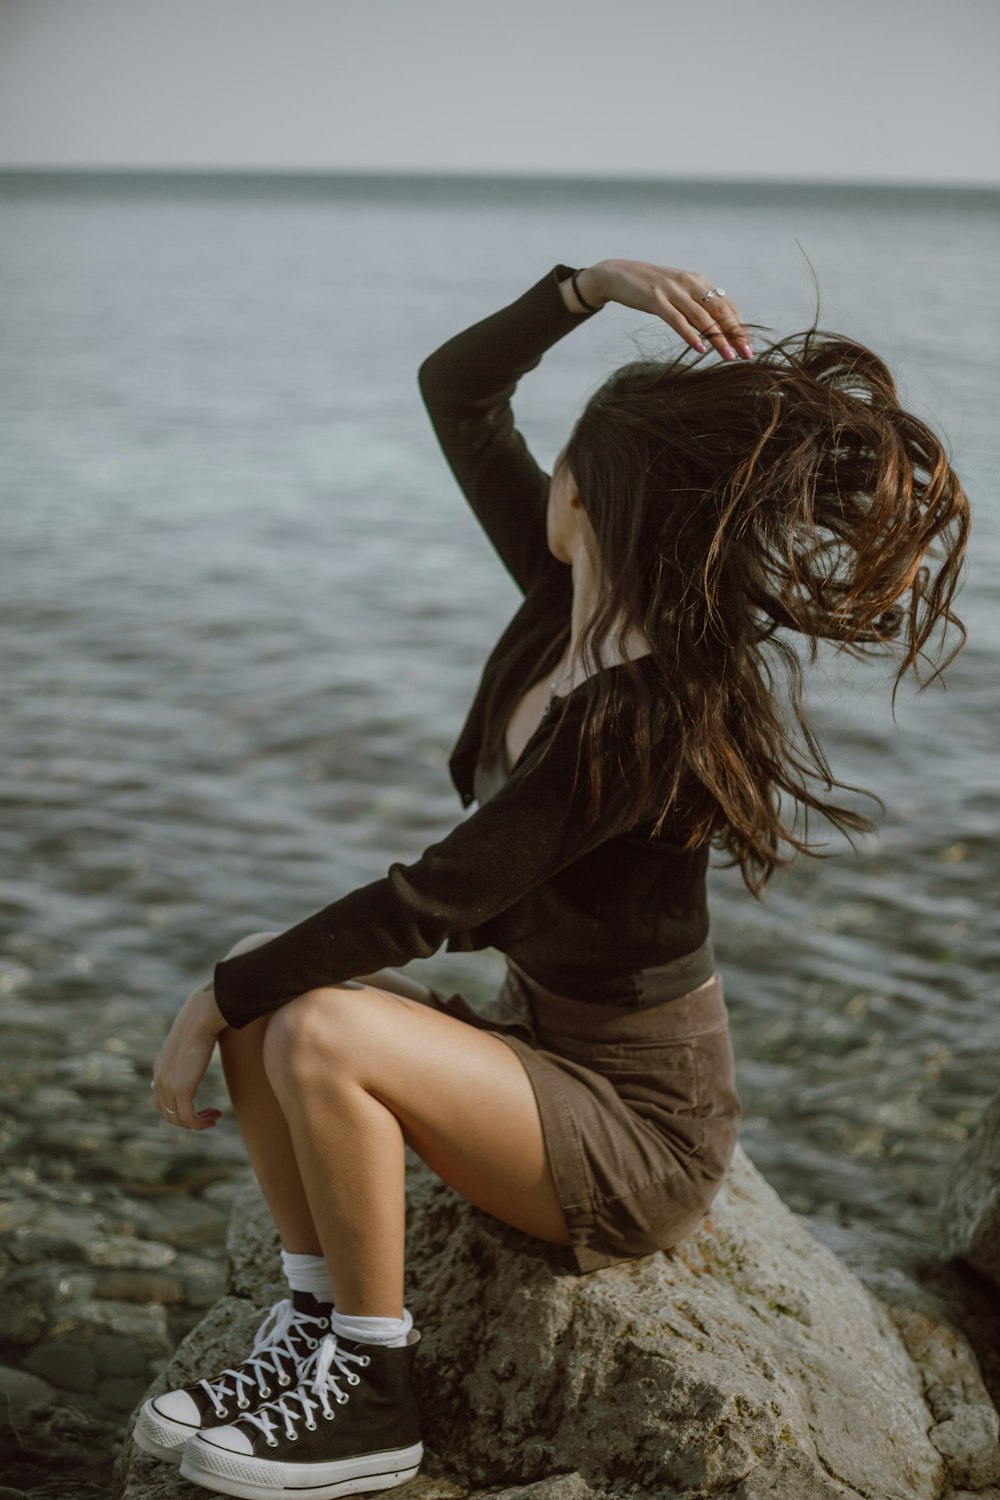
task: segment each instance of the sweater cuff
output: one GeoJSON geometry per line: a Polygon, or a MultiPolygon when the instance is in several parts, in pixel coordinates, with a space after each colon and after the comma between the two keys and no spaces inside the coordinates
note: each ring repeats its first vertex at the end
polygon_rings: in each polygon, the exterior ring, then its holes
{"type": "Polygon", "coordinates": [[[560,302],[567,317],[575,323],[584,321],[599,312],[601,308],[585,309],[578,313],[573,311],[566,307],[559,284],[585,268],[581,267],[573,267],[560,263],[552,269],[550,275],[560,302]]]}

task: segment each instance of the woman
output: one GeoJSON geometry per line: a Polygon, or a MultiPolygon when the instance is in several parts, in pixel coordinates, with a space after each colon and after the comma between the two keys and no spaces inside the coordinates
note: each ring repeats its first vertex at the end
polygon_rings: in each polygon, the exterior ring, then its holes
{"type": "Polygon", "coordinates": [[[738,306],[701,274],[614,259],[578,271],[558,264],[516,301],[446,342],[420,367],[421,390],[447,461],[524,599],[490,656],[448,768],[464,804],[479,808],[411,865],[401,864],[285,932],[245,937],[182,1006],[154,1066],[154,1103],[169,1123],[196,1131],[213,1127],[220,1111],[194,1109],[195,1094],[217,1040],[234,1112],[279,1231],[290,1296],[273,1306],[245,1363],[147,1402],[135,1431],[142,1448],[181,1462],[185,1477],[231,1495],[324,1497],[386,1487],[416,1474],[422,1454],[411,1375],[419,1334],[403,1301],[404,1143],[480,1209],[563,1252],[577,1275],[674,1245],[696,1230],[732,1161],[741,1114],[722,987],[712,959],[704,885],[710,847],[723,847],[757,895],[776,867],[813,848],[797,815],[820,814],[848,833],[872,825],[828,795],[837,787],[801,708],[796,636],[858,652],[896,649],[899,677],[919,663],[936,628],[962,627],[950,610],[969,528],[966,498],[933,433],[899,406],[888,368],[862,344],[811,329],[754,354],[738,306]],[[616,371],[588,402],[548,477],[537,466],[512,422],[510,396],[548,348],[611,301],[660,317],[700,354],[713,346],[724,362],[640,359],[616,371]],[[452,952],[496,946],[508,959],[504,986],[482,1012],[393,968],[437,951],[444,939],[452,952]]]}

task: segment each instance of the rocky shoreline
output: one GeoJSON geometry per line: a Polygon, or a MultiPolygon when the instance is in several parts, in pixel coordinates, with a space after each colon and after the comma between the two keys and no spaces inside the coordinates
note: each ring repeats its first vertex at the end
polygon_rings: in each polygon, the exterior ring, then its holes
{"type": "MultiPolygon", "coordinates": [[[[149,1071],[165,1031],[165,1019],[135,1006],[116,1019],[105,1007],[28,1007],[7,995],[0,1020],[0,1280],[0,1500],[17,1496],[104,1499],[134,1404],[222,1291],[225,1281],[225,1238],[233,1195],[251,1172],[232,1117],[201,1136],[168,1129],[149,1101],[149,1071]]],[[[199,1102],[225,1102],[223,1081],[216,1057],[199,1102]]]]}
{"type": "MultiPolygon", "coordinates": [[[[193,1348],[217,1310],[264,1288],[244,1286],[246,1249],[240,1237],[241,1205],[255,1203],[256,1185],[228,1102],[217,1054],[198,1099],[224,1108],[223,1123],[199,1135],[167,1128],[149,1100],[149,1074],[166,1028],[166,1018],[133,1005],[31,1007],[7,995],[0,1019],[0,1481],[0,1500],[107,1500],[115,1464],[129,1463],[129,1423],[142,1397],[193,1348]]],[[[988,1111],[957,1165],[937,1238],[795,1214],[795,1218],[886,1306],[923,1381],[928,1409],[937,1417],[939,1454],[952,1442],[951,1483],[963,1473],[984,1498],[992,1489],[997,1453],[993,1424],[1000,1399],[1000,1312],[995,1259],[1000,1209],[988,1191],[993,1161],[1000,1159],[1000,1105],[988,1111]]],[[[408,1152],[414,1196],[414,1279],[420,1280],[423,1199],[467,1225],[451,1191],[429,1182],[413,1152],[408,1152]]],[[[430,1500],[428,1485],[454,1497],[477,1487],[431,1465],[418,1485],[419,1500],[430,1500]]],[[[620,1279],[652,1275],[655,1265],[637,1262],[620,1279]]],[[[751,1203],[771,1193],[751,1170],[751,1203]]],[[[684,1250],[681,1266],[698,1253],[701,1236],[684,1250]]],[[[573,1490],[575,1477],[544,1481],[573,1490]]],[[[487,1238],[505,1235],[500,1226],[489,1223],[487,1238]]],[[[256,1294],[246,1316],[259,1321],[256,1294]]]]}
{"type": "MultiPolygon", "coordinates": [[[[1000,1500],[1000,1417],[974,1352],[953,1317],[956,1311],[993,1320],[985,1335],[997,1341],[997,1290],[976,1309],[965,1299],[961,1273],[912,1260],[882,1262],[883,1295],[876,1295],[790,1211],[738,1146],[732,1169],[702,1226],[682,1246],[580,1277],[569,1270],[563,1252],[520,1234],[469,1205],[415,1159],[408,1170],[407,1301],[421,1335],[416,1388],[426,1458],[417,1477],[390,1493],[411,1500],[739,1500],[1000,1500]]],[[[276,1230],[255,1181],[238,1196],[230,1226],[226,1289],[150,1388],[149,1396],[231,1363],[244,1351],[261,1315],[283,1290],[276,1230]]],[[[192,1489],[173,1466],[147,1456],[129,1441],[116,1463],[112,1500],[186,1500],[192,1489]]]]}

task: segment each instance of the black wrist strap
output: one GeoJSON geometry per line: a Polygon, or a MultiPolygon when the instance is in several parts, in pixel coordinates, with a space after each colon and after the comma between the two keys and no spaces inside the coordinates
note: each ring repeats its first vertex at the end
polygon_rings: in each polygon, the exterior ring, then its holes
{"type": "Polygon", "coordinates": [[[577,278],[585,268],[580,268],[573,272],[571,279],[574,292],[580,303],[587,311],[593,313],[600,309],[591,306],[582,295],[579,290],[577,282],[577,278]]]}

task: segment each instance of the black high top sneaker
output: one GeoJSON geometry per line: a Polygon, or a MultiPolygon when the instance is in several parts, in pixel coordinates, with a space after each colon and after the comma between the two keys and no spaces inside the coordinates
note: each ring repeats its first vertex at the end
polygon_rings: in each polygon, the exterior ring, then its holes
{"type": "Polygon", "coordinates": [[[226,1426],[202,1429],[185,1444],[179,1475],[218,1493],[255,1500],[323,1500],[391,1487],[415,1477],[424,1459],[412,1375],[420,1334],[411,1328],[406,1345],[386,1346],[330,1334],[300,1369],[298,1388],[226,1426]]]}
{"type": "Polygon", "coordinates": [[[320,1302],[308,1292],[293,1291],[291,1296],[274,1304],[257,1330],[251,1355],[240,1365],[183,1388],[168,1391],[145,1401],[133,1430],[134,1441],[144,1452],[178,1464],[186,1441],[206,1424],[217,1427],[220,1422],[235,1421],[241,1413],[254,1412],[283,1389],[292,1390],[297,1385],[299,1368],[317,1350],[330,1329],[331,1303],[320,1302]]]}

